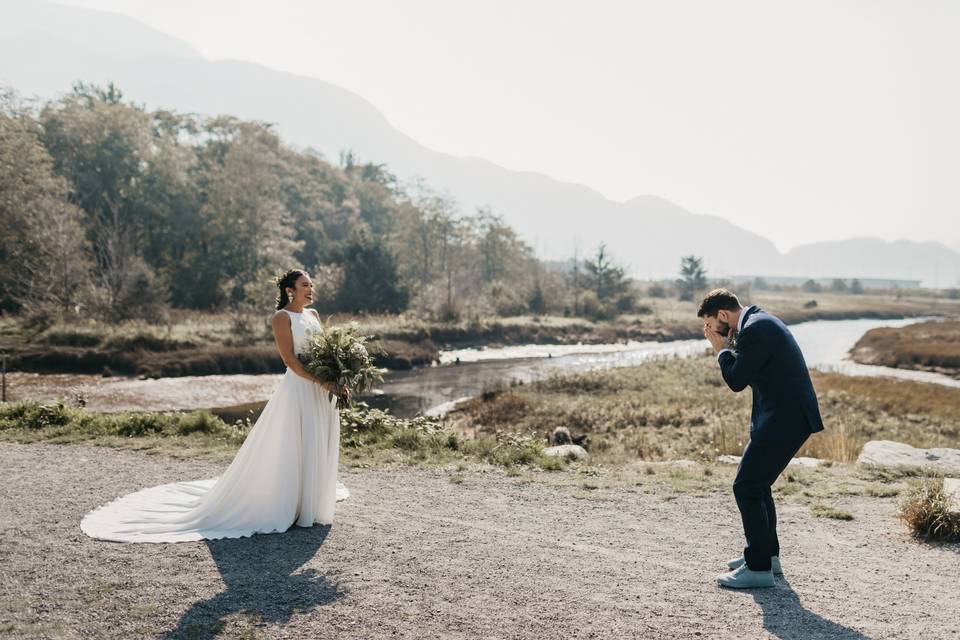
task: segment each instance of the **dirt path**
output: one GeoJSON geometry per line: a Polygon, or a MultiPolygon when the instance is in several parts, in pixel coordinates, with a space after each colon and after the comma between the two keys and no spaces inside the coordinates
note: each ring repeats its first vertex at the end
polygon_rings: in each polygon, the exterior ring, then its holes
{"type": "Polygon", "coordinates": [[[84,512],[122,493],[153,484],[216,475],[225,465],[208,461],[180,461],[133,452],[77,446],[0,444],[0,637],[89,637],[445,638],[960,638],[960,545],[933,547],[912,542],[893,518],[893,500],[854,498],[841,505],[857,516],[851,523],[813,518],[803,506],[781,509],[786,580],[770,591],[736,592],[718,589],[713,578],[741,545],[734,503],[727,495],[666,499],[643,488],[592,491],[527,483],[500,473],[465,473],[459,485],[445,471],[361,470],[341,474],[354,495],[339,506],[335,525],[235,540],[169,545],[125,545],[89,540],[77,525],[84,512]]]}

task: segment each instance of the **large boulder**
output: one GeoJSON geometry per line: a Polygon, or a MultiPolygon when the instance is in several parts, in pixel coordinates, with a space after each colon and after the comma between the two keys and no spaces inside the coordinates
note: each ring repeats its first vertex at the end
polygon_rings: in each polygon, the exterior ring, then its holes
{"type": "MultiPolygon", "coordinates": [[[[789,466],[818,467],[823,461],[817,458],[805,457],[792,458],[788,465],[789,466]]],[[[727,455],[722,455],[717,458],[717,463],[726,464],[739,465],[742,459],[742,456],[727,455]]]]}
{"type": "Polygon", "coordinates": [[[948,475],[960,475],[960,449],[942,448],[921,449],[902,443],[890,441],[871,441],[865,444],[857,460],[857,464],[887,466],[910,466],[930,468],[948,475]]]}
{"type": "Polygon", "coordinates": [[[960,479],[954,478],[946,478],[944,481],[944,491],[948,498],[948,511],[955,513],[960,513],[960,479]]]}

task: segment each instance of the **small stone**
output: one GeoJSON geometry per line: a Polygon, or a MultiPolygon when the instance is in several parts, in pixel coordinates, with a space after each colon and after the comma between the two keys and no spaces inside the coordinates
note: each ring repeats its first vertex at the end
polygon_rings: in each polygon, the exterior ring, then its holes
{"type": "MultiPolygon", "coordinates": [[[[806,457],[799,457],[791,460],[788,466],[800,466],[812,468],[820,466],[823,462],[821,459],[806,457]]],[[[723,464],[730,464],[739,465],[742,459],[742,456],[722,455],[717,457],[717,462],[723,464]]]]}
{"type": "Polygon", "coordinates": [[[584,448],[578,445],[570,444],[565,444],[543,448],[543,455],[550,457],[569,457],[573,459],[582,460],[587,458],[588,454],[584,448]]]}

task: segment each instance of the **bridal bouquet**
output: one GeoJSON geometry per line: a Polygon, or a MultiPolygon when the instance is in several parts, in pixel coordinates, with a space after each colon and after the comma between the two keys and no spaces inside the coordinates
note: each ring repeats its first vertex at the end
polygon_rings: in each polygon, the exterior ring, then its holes
{"type": "Polygon", "coordinates": [[[372,389],[375,383],[382,381],[382,370],[375,366],[373,356],[384,352],[382,348],[369,337],[361,334],[355,322],[342,326],[335,326],[309,336],[304,347],[304,353],[299,356],[307,371],[323,382],[333,383],[341,405],[347,400],[347,390],[352,397],[372,389]]]}

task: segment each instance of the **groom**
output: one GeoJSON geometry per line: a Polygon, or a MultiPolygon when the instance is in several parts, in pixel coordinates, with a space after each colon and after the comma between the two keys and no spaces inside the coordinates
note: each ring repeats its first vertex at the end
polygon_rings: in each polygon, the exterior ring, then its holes
{"type": "Polygon", "coordinates": [[[704,320],[704,334],[716,352],[724,381],[735,393],[751,386],[753,397],[750,434],[732,489],[741,515],[746,542],[743,556],[727,563],[731,571],[717,577],[721,586],[736,588],[773,587],[775,574],[781,574],[775,510],[771,486],[812,433],[824,430],[817,399],[801,350],[787,327],[778,319],[756,306],[742,307],[736,295],[725,289],[715,289],[707,294],[699,306],[697,315],[704,320]]]}

